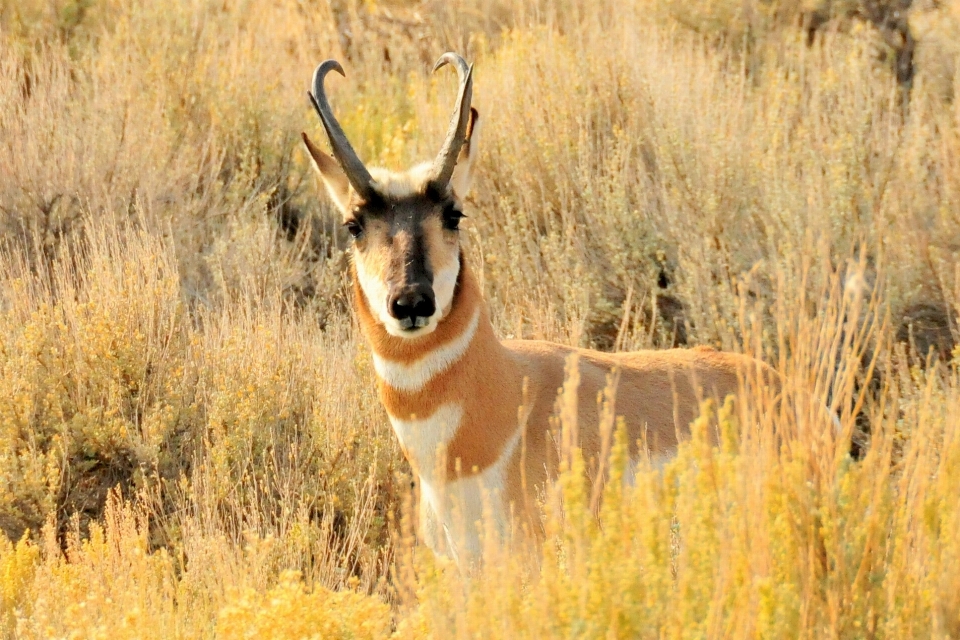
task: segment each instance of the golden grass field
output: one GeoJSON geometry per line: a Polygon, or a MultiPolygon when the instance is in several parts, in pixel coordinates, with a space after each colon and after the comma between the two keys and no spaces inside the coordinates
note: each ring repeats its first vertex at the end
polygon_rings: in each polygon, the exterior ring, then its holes
{"type": "Polygon", "coordinates": [[[960,277],[960,3],[949,0],[908,9],[916,73],[908,93],[891,70],[899,42],[858,13],[856,0],[823,4],[770,0],[474,0],[406,2],[291,0],[0,0],[0,637],[20,638],[960,638],[960,353],[957,349],[960,277]],[[331,103],[362,158],[395,169],[434,156],[446,129],[456,87],[451,74],[428,74],[435,58],[451,48],[476,63],[474,101],[483,121],[478,179],[467,205],[464,236],[500,333],[610,350],[704,344],[761,356],[783,374],[786,398],[814,397],[835,409],[843,430],[837,438],[826,416],[749,388],[723,407],[706,406],[692,438],[661,474],[642,465],[633,487],[617,481],[625,465],[623,437],[613,451],[599,519],[576,450],[566,451],[567,469],[545,499],[543,548],[490,549],[483,573],[465,576],[414,542],[411,476],[374,391],[369,355],[351,314],[346,233],[310,168],[298,134],[326,141],[305,94],[316,63],[337,57],[348,76],[329,80],[331,103]],[[812,37],[802,26],[815,9],[828,18],[812,37]],[[711,428],[721,429],[720,447],[709,445],[711,428]]]}

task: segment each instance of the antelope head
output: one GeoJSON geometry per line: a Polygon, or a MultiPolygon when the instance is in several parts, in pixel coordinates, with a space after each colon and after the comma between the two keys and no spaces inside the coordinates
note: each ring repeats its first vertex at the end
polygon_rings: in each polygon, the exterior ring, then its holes
{"type": "Polygon", "coordinates": [[[445,141],[436,159],[400,173],[374,167],[368,169],[358,157],[332,112],[324,90],[324,78],[332,70],[344,75],[341,65],[332,59],[321,63],[314,73],[310,97],[329,138],[333,159],[316,147],[304,133],[303,139],[314,165],[334,202],[342,213],[345,226],[354,239],[352,253],[355,276],[371,310],[392,336],[412,338],[431,333],[451,309],[461,264],[459,226],[462,216],[462,202],[470,183],[472,166],[476,155],[475,135],[479,114],[471,107],[472,89],[472,68],[456,53],[446,53],[436,63],[434,71],[448,64],[456,68],[459,78],[459,92],[445,141]]]}

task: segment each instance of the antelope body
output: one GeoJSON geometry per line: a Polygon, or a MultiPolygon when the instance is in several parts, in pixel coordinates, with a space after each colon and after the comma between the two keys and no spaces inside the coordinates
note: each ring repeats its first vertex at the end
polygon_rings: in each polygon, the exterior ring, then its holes
{"type": "Polygon", "coordinates": [[[371,347],[380,396],[402,448],[418,478],[421,490],[420,535],[434,551],[451,554],[461,562],[477,557],[481,546],[476,524],[485,513],[501,532],[507,527],[512,511],[533,519],[537,491],[555,470],[557,447],[548,433],[568,355],[577,353],[580,379],[578,417],[580,444],[587,458],[601,455],[597,398],[614,369],[620,370],[615,413],[624,417],[632,441],[646,443],[646,454],[660,459],[671,455],[698,412],[700,399],[736,393],[741,375],[760,364],[743,356],[701,348],[609,354],[534,340],[499,340],[495,335],[480,287],[461,250],[458,226],[476,155],[478,114],[471,106],[472,70],[458,55],[447,53],[434,69],[453,63],[460,77],[460,90],[447,138],[437,159],[400,174],[363,166],[333,115],[324,93],[324,78],[330,70],[343,71],[335,61],[321,63],[314,75],[312,99],[332,145],[333,160],[302,135],[313,162],[353,237],[352,262],[355,302],[361,328],[371,347]]]}

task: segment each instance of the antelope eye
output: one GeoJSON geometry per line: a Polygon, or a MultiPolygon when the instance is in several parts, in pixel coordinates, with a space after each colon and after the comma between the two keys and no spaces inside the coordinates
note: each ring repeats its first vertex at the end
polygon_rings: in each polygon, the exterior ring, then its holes
{"type": "Polygon", "coordinates": [[[354,220],[350,220],[346,222],[345,221],[344,225],[349,233],[355,239],[359,238],[363,234],[363,229],[361,225],[358,221],[354,220]]]}
{"type": "Polygon", "coordinates": [[[460,221],[462,218],[466,217],[462,212],[452,207],[447,207],[443,213],[443,225],[446,230],[458,230],[460,221]]]}

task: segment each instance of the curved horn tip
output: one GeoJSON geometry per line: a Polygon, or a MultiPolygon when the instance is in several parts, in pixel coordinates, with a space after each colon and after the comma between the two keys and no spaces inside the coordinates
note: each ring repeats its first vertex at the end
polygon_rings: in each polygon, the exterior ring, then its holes
{"type": "Polygon", "coordinates": [[[458,54],[454,52],[446,52],[438,59],[433,68],[432,72],[434,72],[448,64],[454,64],[463,70],[467,67],[465,60],[458,54]]]}
{"type": "Polygon", "coordinates": [[[313,80],[314,90],[316,90],[316,86],[318,82],[321,82],[329,71],[335,71],[345,78],[346,76],[344,70],[338,61],[331,59],[329,59],[324,61],[317,66],[313,75],[313,80]]]}
{"type": "Polygon", "coordinates": [[[366,198],[371,194],[373,180],[368,171],[359,158],[336,119],[329,104],[324,87],[325,75],[333,69],[345,77],[345,74],[339,62],[331,58],[319,64],[314,73],[310,97],[314,107],[328,136],[334,157],[339,163],[351,185],[360,196],[366,198]]]}
{"type": "Polygon", "coordinates": [[[340,63],[336,60],[332,59],[328,59],[319,64],[317,68],[318,71],[322,69],[328,71],[333,70],[338,72],[341,76],[345,77],[345,73],[343,68],[340,63]]]}

